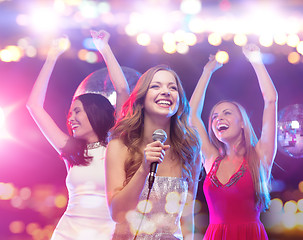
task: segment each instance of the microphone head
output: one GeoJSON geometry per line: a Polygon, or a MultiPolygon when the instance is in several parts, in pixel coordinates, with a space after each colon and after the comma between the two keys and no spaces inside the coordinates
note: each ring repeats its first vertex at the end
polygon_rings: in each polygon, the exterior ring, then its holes
{"type": "Polygon", "coordinates": [[[159,129],[155,130],[152,136],[153,141],[161,141],[159,142],[164,143],[166,141],[167,137],[167,136],[166,132],[162,129],[159,129]]]}

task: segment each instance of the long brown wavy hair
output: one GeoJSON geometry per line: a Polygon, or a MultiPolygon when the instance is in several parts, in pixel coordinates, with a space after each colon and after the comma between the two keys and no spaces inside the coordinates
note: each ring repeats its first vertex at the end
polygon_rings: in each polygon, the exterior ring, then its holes
{"type": "Polygon", "coordinates": [[[261,159],[259,159],[255,150],[255,147],[258,141],[254,130],[247,114],[243,106],[236,102],[224,100],[219,102],[215,105],[213,107],[210,113],[208,129],[209,135],[210,140],[218,150],[222,158],[226,155],[226,151],[225,144],[217,139],[212,129],[212,116],[216,107],[220,104],[225,102],[233,104],[238,109],[243,121],[244,127],[242,130],[242,139],[237,148],[239,150],[243,148],[245,149],[244,157],[248,164],[249,169],[252,175],[254,186],[255,192],[256,206],[262,209],[267,209],[270,201],[270,197],[269,193],[270,189],[270,176],[269,171],[270,166],[266,166],[262,163],[261,159]]]}
{"type": "Polygon", "coordinates": [[[189,104],[180,80],[177,74],[167,66],[163,65],[157,65],[159,66],[152,67],[141,76],[129,98],[122,107],[122,117],[117,122],[111,131],[111,138],[120,138],[127,147],[129,152],[129,157],[125,164],[126,179],[124,184],[126,185],[141,165],[143,158],[143,154],[140,147],[143,141],[144,117],[144,102],[150,83],[157,72],[162,70],[171,72],[176,80],[180,99],[178,111],[171,117],[170,133],[171,147],[173,153],[182,164],[182,176],[186,178],[190,184],[194,178],[195,179],[196,175],[193,177],[195,160],[199,155],[200,147],[200,143],[197,137],[197,133],[189,124],[189,104]]]}

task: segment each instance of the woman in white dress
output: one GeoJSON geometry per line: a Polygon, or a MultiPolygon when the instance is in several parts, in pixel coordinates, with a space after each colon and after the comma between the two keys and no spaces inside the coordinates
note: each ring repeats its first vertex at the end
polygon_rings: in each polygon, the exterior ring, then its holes
{"type": "MultiPolygon", "coordinates": [[[[58,57],[67,49],[62,46],[62,39],[54,40],[48,53],[47,58],[33,87],[27,103],[27,108],[44,135],[50,143],[56,150],[64,161],[67,168],[67,174],[66,183],[69,195],[69,199],[67,208],[60,220],[52,236],[52,240],[75,240],[86,239],[102,240],[110,239],[114,227],[114,223],[111,218],[107,207],[105,191],[104,160],[107,137],[108,130],[114,125],[115,119],[115,112],[114,108],[104,96],[98,94],[86,93],[79,96],[74,99],[71,105],[67,122],[70,135],[67,134],[58,127],[51,117],[43,107],[47,88],[50,77],[58,57]]],[[[117,100],[116,111],[119,116],[122,103],[126,100],[129,94],[128,84],[118,63],[112,52],[108,43],[109,35],[106,31],[91,31],[94,43],[99,51],[102,55],[107,66],[111,80],[117,92],[117,100]]]]}

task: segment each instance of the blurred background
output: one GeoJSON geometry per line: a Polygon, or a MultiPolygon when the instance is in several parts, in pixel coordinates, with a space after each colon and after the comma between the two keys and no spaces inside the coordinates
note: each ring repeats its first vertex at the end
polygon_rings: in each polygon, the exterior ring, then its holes
{"type": "MultiPolygon", "coordinates": [[[[232,99],[240,102],[246,108],[258,136],[260,136],[263,104],[262,97],[254,71],[242,53],[241,47],[248,42],[256,43],[264,54],[263,59],[279,94],[279,103],[278,150],[273,168],[273,179],[272,202],[269,210],[260,216],[271,240],[303,239],[303,106],[303,1],[299,0],[129,0],[90,1],[86,0],[0,0],[0,240],[41,240],[49,239],[56,224],[65,209],[67,201],[67,191],[65,185],[66,170],[65,166],[51,146],[43,136],[26,109],[25,103],[35,80],[44,62],[50,41],[65,34],[70,38],[70,47],[59,59],[52,75],[46,97],[45,107],[60,127],[66,130],[65,123],[66,117],[72,97],[77,87],[88,74],[105,67],[105,63],[95,48],[90,37],[90,29],[104,29],[111,34],[110,45],[120,64],[141,73],[158,64],[167,64],[179,74],[189,99],[207,61],[209,54],[216,54],[217,59],[225,65],[213,75],[208,89],[202,118],[207,122],[209,111],[216,102],[222,99],[232,99]]],[[[199,187],[196,214],[196,230],[200,240],[208,224],[208,211],[202,191],[203,178],[199,187]]]]}

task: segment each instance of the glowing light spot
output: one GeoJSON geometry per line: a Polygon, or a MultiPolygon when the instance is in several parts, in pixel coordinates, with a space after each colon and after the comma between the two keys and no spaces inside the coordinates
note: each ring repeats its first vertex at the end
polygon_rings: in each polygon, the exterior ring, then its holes
{"type": "Polygon", "coordinates": [[[151,220],[147,220],[144,225],[143,224],[142,231],[140,231],[150,235],[154,233],[157,229],[157,227],[155,223],[156,222],[154,222],[151,220]]]}
{"type": "Polygon", "coordinates": [[[0,106],[0,130],[3,126],[4,128],[5,122],[5,116],[4,111],[0,106]]]}
{"type": "Polygon", "coordinates": [[[285,45],[287,41],[287,35],[284,33],[278,33],[280,34],[275,34],[274,36],[274,40],[276,44],[281,45],[285,45]]]}
{"type": "Polygon", "coordinates": [[[60,38],[59,41],[59,48],[62,50],[66,50],[70,48],[71,44],[68,38],[60,38]]]}
{"type": "Polygon", "coordinates": [[[191,33],[186,33],[184,37],[184,43],[185,41],[186,45],[191,46],[195,45],[197,42],[197,38],[195,34],[191,33]]]}
{"type": "Polygon", "coordinates": [[[164,43],[175,43],[176,39],[175,41],[175,35],[173,33],[169,32],[168,32],[164,34],[163,33],[162,40],[164,43]]]}
{"type": "Polygon", "coordinates": [[[60,208],[64,208],[66,206],[67,202],[67,198],[63,195],[59,195],[55,197],[55,202],[54,202],[56,207],[60,208]]]}
{"type": "Polygon", "coordinates": [[[239,46],[245,46],[248,40],[246,35],[244,34],[236,34],[234,37],[234,43],[239,46]]]}
{"type": "Polygon", "coordinates": [[[216,33],[211,33],[208,37],[208,41],[211,45],[215,46],[219,46],[222,42],[222,39],[220,34],[216,33]]]}
{"type": "Polygon", "coordinates": [[[275,212],[277,213],[282,212],[283,206],[283,201],[282,203],[281,199],[277,198],[275,198],[271,200],[269,209],[270,209],[271,212],[275,212]]]}
{"type": "Polygon", "coordinates": [[[288,34],[287,41],[288,42],[286,42],[288,46],[293,47],[295,47],[299,44],[300,40],[299,36],[296,34],[290,34],[289,36],[288,34]]]}
{"type": "Polygon", "coordinates": [[[186,14],[191,14],[193,15],[199,13],[201,10],[201,2],[197,0],[184,0],[181,2],[180,9],[180,10],[186,14]]]}
{"type": "Polygon", "coordinates": [[[176,47],[177,47],[175,43],[164,43],[163,46],[163,50],[167,53],[172,54],[176,52],[176,47]]]}
{"type": "Polygon", "coordinates": [[[224,64],[228,62],[229,60],[229,56],[227,52],[223,51],[218,51],[216,54],[215,59],[216,57],[217,62],[224,64]]]}
{"type": "Polygon", "coordinates": [[[25,187],[23,188],[21,188],[19,192],[20,197],[24,200],[26,200],[30,198],[32,193],[33,192],[29,189],[31,188],[25,187]]]}
{"type": "Polygon", "coordinates": [[[300,59],[300,55],[296,52],[293,52],[289,53],[288,57],[288,61],[293,64],[295,64],[299,63],[300,59]]]}
{"type": "Polygon", "coordinates": [[[15,192],[15,188],[12,183],[0,183],[0,199],[4,200],[8,200],[12,198],[14,196],[15,192]]]}
{"type": "Polygon", "coordinates": [[[125,31],[128,36],[136,36],[134,35],[138,34],[138,30],[133,24],[129,24],[125,26],[125,31]]]}
{"type": "Polygon", "coordinates": [[[206,29],[204,20],[197,18],[190,20],[189,24],[188,25],[189,28],[192,32],[197,33],[201,33],[205,32],[206,29]]]}
{"type": "Polygon", "coordinates": [[[39,227],[38,223],[32,222],[34,223],[29,223],[26,227],[26,231],[29,235],[33,235],[34,232],[38,229],[39,229],[39,227]]]}
{"type": "Polygon", "coordinates": [[[86,56],[88,52],[86,49],[81,49],[78,53],[78,58],[83,61],[85,61],[86,60],[86,56]]]}
{"type": "Polygon", "coordinates": [[[296,222],[298,226],[299,224],[302,228],[303,224],[303,212],[300,212],[296,214],[296,222]]]}
{"type": "Polygon", "coordinates": [[[100,13],[109,13],[111,11],[111,7],[109,3],[107,2],[100,2],[98,5],[98,9],[100,13]]]}
{"type": "Polygon", "coordinates": [[[296,223],[296,215],[293,213],[285,213],[284,215],[283,213],[282,221],[283,225],[288,229],[291,229],[295,227],[296,223]]]}
{"type": "Polygon", "coordinates": [[[303,212],[303,199],[300,199],[297,203],[297,207],[299,210],[299,211],[303,212]]]}
{"type": "Polygon", "coordinates": [[[13,207],[21,209],[24,208],[24,204],[22,203],[24,203],[21,197],[17,196],[13,197],[11,200],[11,204],[13,207]]]}
{"type": "Polygon", "coordinates": [[[138,44],[144,46],[145,46],[149,45],[151,41],[151,36],[150,38],[149,34],[145,33],[140,33],[142,34],[138,34],[136,39],[137,39],[138,44]]]}
{"type": "Polygon", "coordinates": [[[199,213],[202,209],[202,205],[201,201],[200,201],[196,199],[195,201],[195,205],[194,212],[195,214],[199,213]]]}
{"type": "Polygon", "coordinates": [[[302,56],[303,54],[303,41],[301,41],[297,46],[296,48],[297,52],[301,54],[302,56]]]}
{"type": "Polygon", "coordinates": [[[300,127],[300,123],[296,120],[295,120],[291,122],[291,128],[294,129],[299,129],[300,127]]]}
{"type": "Polygon", "coordinates": [[[59,18],[54,10],[50,8],[40,8],[36,7],[38,8],[34,8],[34,11],[30,14],[31,18],[30,23],[33,29],[38,32],[41,33],[51,33],[57,31],[59,23],[59,18]]]}
{"type": "Polygon", "coordinates": [[[85,60],[89,63],[96,63],[98,59],[98,55],[94,52],[87,52],[86,57],[85,55],[85,60]]]}
{"type": "Polygon", "coordinates": [[[88,19],[97,18],[99,15],[97,6],[95,2],[91,1],[82,1],[81,5],[79,6],[81,14],[83,17],[88,19]]]}
{"type": "Polygon", "coordinates": [[[176,49],[178,53],[182,54],[186,54],[189,50],[189,46],[188,46],[184,43],[182,42],[177,44],[177,49],[176,49]]]}
{"type": "Polygon", "coordinates": [[[18,14],[18,16],[16,18],[16,23],[21,26],[25,26],[29,25],[30,21],[30,20],[29,16],[22,14],[18,14]]]}
{"type": "Polygon", "coordinates": [[[23,232],[25,229],[25,224],[21,221],[14,221],[9,224],[9,229],[11,232],[11,233],[15,234],[19,234],[23,232]]]}
{"type": "Polygon", "coordinates": [[[37,49],[36,48],[32,46],[28,46],[25,50],[25,55],[29,57],[35,57],[37,54],[37,49]]]}
{"type": "Polygon", "coordinates": [[[287,201],[284,205],[284,209],[285,213],[293,213],[297,212],[297,206],[295,201],[291,200],[289,201],[287,201]]]}
{"type": "Polygon", "coordinates": [[[149,213],[152,209],[152,203],[149,201],[143,200],[139,202],[137,206],[138,211],[142,213],[149,213]]]}
{"type": "Polygon", "coordinates": [[[298,185],[299,191],[303,193],[303,181],[301,181],[298,185]]]}
{"type": "Polygon", "coordinates": [[[259,42],[262,46],[266,47],[270,47],[273,43],[273,39],[272,35],[268,34],[262,34],[259,38],[259,42]]]}

